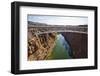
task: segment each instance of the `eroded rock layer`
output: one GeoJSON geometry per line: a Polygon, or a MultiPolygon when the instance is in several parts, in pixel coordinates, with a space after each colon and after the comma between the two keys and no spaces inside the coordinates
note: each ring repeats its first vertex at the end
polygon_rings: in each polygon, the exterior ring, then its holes
{"type": "Polygon", "coordinates": [[[36,33],[36,32],[40,32],[44,30],[47,31],[44,29],[40,30],[40,28],[30,27],[28,27],[28,59],[29,61],[36,60],[45,60],[49,58],[47,57],[49,57],[51,53],[53,48],[54,48],[56,39],[56,34],[58,34],[54,32],[52,33],[37,34],[36,33]]]}

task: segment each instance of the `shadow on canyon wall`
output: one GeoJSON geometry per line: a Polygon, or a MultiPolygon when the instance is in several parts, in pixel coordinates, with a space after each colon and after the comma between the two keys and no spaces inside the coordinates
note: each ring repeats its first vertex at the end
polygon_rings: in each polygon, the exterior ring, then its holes
{"type": "Polygon", "coordinates": [[[73,56],[72,54],[73,59],[74,58],[87,58],[88,56],[88,47],[87,49],[88,45],[88,35],[83,33],[79,33],[69,32],[62,32],[61,34],[65,37],[66,41],[68,41],[69,44],[71,48],[73,56]]]}

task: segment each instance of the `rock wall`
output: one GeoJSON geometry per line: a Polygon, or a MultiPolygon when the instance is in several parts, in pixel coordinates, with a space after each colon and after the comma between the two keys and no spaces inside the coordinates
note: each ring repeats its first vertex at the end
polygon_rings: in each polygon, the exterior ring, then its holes
{"type": "Polygon", "coordinates": [[[29,61],[36,60],[44,60],[48,59],[48,58],[51,53],[53,48],[54,48],[55,44],[56,37],[56,33],[50,33],[42,34],[38,35],[34,33],[36,32],[40,32],[41,31],[37,28],[31,28],[33,27],[29,28],[28,29],[28,59],[29,61]]]}
{"type": "Polygon", "coordinates": [[[88,56],[88,34],[81,33],[69,32],[62,32],[62,34],[69,43],[73,52],[73,58],[87,58],[88,56]]]}

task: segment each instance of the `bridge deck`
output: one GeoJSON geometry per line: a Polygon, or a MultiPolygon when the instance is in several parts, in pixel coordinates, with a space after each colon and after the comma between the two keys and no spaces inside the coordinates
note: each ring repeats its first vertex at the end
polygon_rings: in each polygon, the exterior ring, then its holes
{"type": "Polygon", "coordinates": [[[38,35],[40,34],[51,33],[56,32],[60,33],[58,32],[69,32],[80,33],[87,34],[87,32],[78,31],[66,30],[58,30],[54,31],[50,31],[38,32],[34,33],[38,35]]]}

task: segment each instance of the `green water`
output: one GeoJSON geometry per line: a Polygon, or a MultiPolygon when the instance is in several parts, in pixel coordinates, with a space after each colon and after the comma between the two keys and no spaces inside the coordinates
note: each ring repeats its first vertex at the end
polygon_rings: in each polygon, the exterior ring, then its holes
{"type": "Polygon", "coordinates": [[[57,39],[56,42],[56,44],[50,57],[48,58],[51,59],[69,59],[70,57],[68,53],[68,52],[61,43],[59,39],[57,39]]]}

